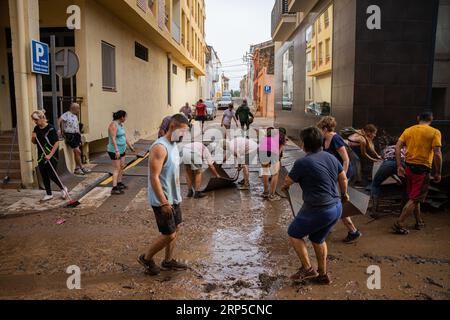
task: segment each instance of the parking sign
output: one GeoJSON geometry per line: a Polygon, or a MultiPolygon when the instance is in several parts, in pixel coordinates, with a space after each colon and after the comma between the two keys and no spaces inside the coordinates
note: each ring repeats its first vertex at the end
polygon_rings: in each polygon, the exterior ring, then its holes
{"type": "Polygon", "coordinates": [[[268,85],[264,86],[264,93],[269,94],[271,93],[272,89],[272,87],[268,85]]]}
{"type": "Polygon", "coordinates": [[[47,44],[33,40],[32,39],[31,48],[31,59],[32,73],[44,74],[49,75],[49,47],[47,44]]]}

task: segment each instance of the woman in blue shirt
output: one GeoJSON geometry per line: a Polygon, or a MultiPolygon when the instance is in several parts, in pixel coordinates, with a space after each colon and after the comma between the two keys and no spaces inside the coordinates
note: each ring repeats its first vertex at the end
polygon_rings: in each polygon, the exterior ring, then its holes
{"type": "MultiPolygon", "coordinates": [[[[349,181],[353,178],[353,170],[348,153],[346,148],[346,144],[344,140],[340,135],[335,132],[336,126],[337,128],[337,123],[334,117],[328,116],[321,119],[317,126],[322,132],[324,136],[323,150],[335,156],[339,161],[342,165],[349,181]]],[[[362,235],[360,231],[356,227],[350,217],[345,217],[347,218],[342,218],[342,221],[348,230],[348,235],[343,241],[346,243],[353,243],[357,241],[362,235]]]]}
{"type": "Polygon", "coordinates": [[[123,189],[127,189],[127,186],[122,183],[123,172],[125,165],[125,160],[127,144],[129,146],[131,151],[134,152],[135,151],[133,147],[129,142],[126,136],[126,133],[123,125],[126,120],[127,115],[125,111],[121,110],[113,114],[113,122],[109,126],[108,130],[109,136],[109,142],[107,148],[108,153],[112,161],[113,165],[113,185],[112,194],[115,195],[124,193],[123,189]]]}

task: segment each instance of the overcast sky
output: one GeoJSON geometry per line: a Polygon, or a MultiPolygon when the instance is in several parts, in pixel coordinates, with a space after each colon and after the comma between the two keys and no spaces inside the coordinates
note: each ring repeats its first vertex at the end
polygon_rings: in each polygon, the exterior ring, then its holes
{"type": "Polygon", "coordinates": [[[225,75],[231,78],[230,83],[231,89],[238,90],[240,80],[245,73],[246,68],[244,65],[236,66],[235,65],[243,64],[242,58],[246,51],[248,51],[250,45],[260,43],[271,39],[271,11],[274,4],[274,0],[205,0],[206,10],[206,38],[207,44],[213,46],[223,64],[225,75]]]}

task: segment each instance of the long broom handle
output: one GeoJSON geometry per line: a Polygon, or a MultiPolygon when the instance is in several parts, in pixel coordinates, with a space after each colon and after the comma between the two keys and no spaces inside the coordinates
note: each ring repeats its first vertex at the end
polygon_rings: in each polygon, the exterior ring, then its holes
{"type": "MultiPolygon", "coordinates": [[[[50,160],[47,160],[47,162],[50,166],[52,170],[56,176],[58,180],[63,188],[64,193],[66,194],[69,199],[69,201],[73,201],[73,200],[70,195],[65,186],[62,182],[60,178],[50,160]]],[[[36,141],[42,152],[46,155],[45,151],[40,142],[38,138],[36,136],[36,141]]]]}

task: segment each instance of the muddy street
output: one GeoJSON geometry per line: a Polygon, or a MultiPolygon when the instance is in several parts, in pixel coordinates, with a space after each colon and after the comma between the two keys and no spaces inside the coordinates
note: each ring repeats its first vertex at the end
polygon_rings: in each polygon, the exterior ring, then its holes
{"type": "Polygon", "coordinates": [[[427,227],[423,232],[414,231],[406,239],[392,234],[389,229],[395,217],[387,217],[374,221],[365,216],[354,219],[364,234],[358,244],[346,245],[341,242],[346,233],[341,222],[336,226],[329,239],[329,267],[333,282],[330,286],[320,286],[306,282],[295,286],[288,278],[299,266],[298,260],[288,243],[287,228],[293,216],[287,201],[272,202],[261,199],[262,185],[257,172],[252,172],[252,187],[250,192],[231,189],[210,192],[206,198],[200,200],[186,199],[182,206],[185,222],[177,244],[175,257],[189,262],[191,268],[186,272],[164,272],[158,277],[148,277],[136,260],[157,234],[153,213],[147,203],[146,177],[126,177],[130,188],[125,195],[114,198],[98,199],[89,207],[83,206],[76,209],[62,209],[31,216],[0,220],[0,299],[446,299],[450,298],[449,284],[450,258],[450,227],[448,223],[448,212],[425,212],[427,227]],[[72,265],[80,266],[82,290],[68,290],[66,284],[67,277],[66,268],[72,265]],[[368,277],[366,270],[371,264],[381,267],[381,290],[369,290],[366,285],[368,277]],[[55,224],[59,218],[64,218],[62,225],[55,224]]]}

